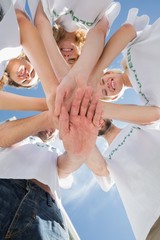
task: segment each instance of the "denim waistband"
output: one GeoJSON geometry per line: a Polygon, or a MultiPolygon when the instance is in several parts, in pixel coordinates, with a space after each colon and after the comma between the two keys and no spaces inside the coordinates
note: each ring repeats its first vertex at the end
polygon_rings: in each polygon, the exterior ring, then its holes
{"type": "Polygon", "coordinates": [[[12,182],[10,183],[18,186],[22,188],[27,191],[32,190],[36,192],[41,198],[45,199],[47,198],[50,203],[50,200],[54,200],[53,201],[55,200],[53,199],[52,198],[49,193],[44,190],[39,186],[31,180],[21,179],[3,179],[3,181],[5,181],[12,182]]]}

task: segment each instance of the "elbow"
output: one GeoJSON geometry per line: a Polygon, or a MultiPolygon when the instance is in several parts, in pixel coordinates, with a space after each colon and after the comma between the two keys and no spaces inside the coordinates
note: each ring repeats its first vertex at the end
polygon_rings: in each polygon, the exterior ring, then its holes
{"type": "Polygon", "coordinates": [[[134,39],[137,35],[136,31],[133,25],[129,23],[126,23],[122,25],[121,30],[125,32],[123,33],[126,34],[127,33],[130,37],[130,41],[134,39]]]}

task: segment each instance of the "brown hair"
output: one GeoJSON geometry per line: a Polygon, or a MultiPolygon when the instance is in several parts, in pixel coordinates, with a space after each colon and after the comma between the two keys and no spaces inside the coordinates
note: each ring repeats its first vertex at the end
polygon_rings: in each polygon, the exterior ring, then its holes
{"type": "Polygon", "coordinates": [[[98,136],[103,136],[104,135],[109,131],[112,124],[112,120],[108,119],[104,119],[104,124],[101,128],[98,133],[98,136]]]}
{"type": "MultiPolygon", "coordinates": [[[[65,31],[63,27],[59,25],[55,25],[52,29],[53,31],[53,35],[57,43],[62,39],[63,39],[64,36],[66,31],[65,31]]],[[[75,31],[75,39],[78,44],[79,45],[83,46],[85,42],[87,33],[87,31],[83,29],[79,29],[75,31]]]]}
{"type": "Polygon", "coordinates": [[[2,20],[4,16],[4,12],[1,6],[0,7],[0,22],[2,20]]]}

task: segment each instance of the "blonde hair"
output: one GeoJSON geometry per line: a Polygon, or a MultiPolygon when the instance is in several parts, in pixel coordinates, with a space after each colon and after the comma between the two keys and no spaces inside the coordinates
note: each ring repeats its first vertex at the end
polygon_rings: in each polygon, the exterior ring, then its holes
{"type": "MultiPolygon", "coordinates": [[[[57,43],[64,37],[66,32],[63,27],[59,25],[55,25],[52,29],[53,31],[53,35],[57,43]]],[[[75,39],[79,46],[83,46],[85,42],[87,33],[87,31],[83,29],[79,29],[74,32],[75,34],[75,39]]]]}
{"type": "Polygon", "coordinates": [[[8,75],[5,71],[4,74],[0,80],[0,90],[3,90],[4,86],[7,85],[8,85],[8,75]]]}
{"type": "Polygon", "coordinates": [[[103,70],[103,74],[105,75],[110,73],[111,72],[119,74],[122,74],[123,72],[121,69],[117,68],[109,69],[107,68],[103,70]]]}

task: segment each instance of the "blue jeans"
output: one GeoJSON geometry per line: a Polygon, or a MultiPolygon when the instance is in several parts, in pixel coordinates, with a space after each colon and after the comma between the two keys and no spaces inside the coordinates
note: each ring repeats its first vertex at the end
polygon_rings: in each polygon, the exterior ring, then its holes
{"type": "Polygon", "coordinates": [[[68,240],[68,233],[65,229],[63,219],[60,211],[55,201],[51,198],[49,194],[47,193],[37,185],[32,182],[31,180],[26,180],[0,179],[0,240],[50,240],[68,240]]]}

